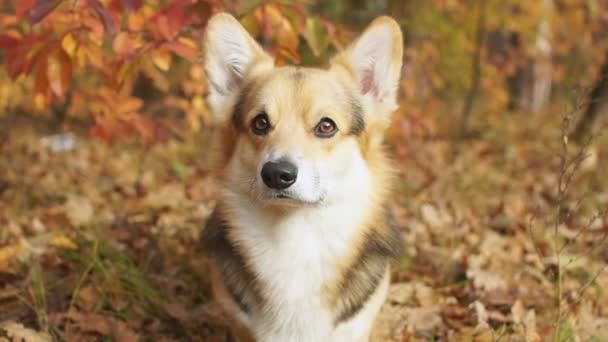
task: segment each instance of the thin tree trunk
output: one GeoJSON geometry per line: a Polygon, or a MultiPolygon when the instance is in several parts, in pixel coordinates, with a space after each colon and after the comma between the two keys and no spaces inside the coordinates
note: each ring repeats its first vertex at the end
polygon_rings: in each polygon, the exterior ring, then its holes
{"type": "Polygon", "coordinates": [[[472,61],[471,84],[466,96],[461,114],[461,135],[467,135],[469,131],[469,120],[471,112],[472,112],[475,100],[479,92],[481,77],[481,63],[482,53],[486,31],[486,23],[485,19],[486,11],[486,0],[479,0],[477,3],[478,12],[476,29],[475,46],[472,61]]]}
{"type": "Polygon", "coordinates": [[[551,33],[551,26],[550,17],[552,13],[553,4],[553,0],[543,0],[543,10],[544,14],[539,26],[536,42],[536,47],[541,58],[535,61],[533,67],[533,82],[530,106],[531,112],[539,112],[549,101],[551,92],[552,80],[552,65],[551,61],[552,55],[552,49],[550,37],[551,33]]]}
{"type": "Polygon", "coordinates": [[[574,130],[573,136],[576,141],[581,141],[592,133],[594,124],[599,114],[606,104],[606,97],[608,94],[608,51],[605,55],[603,63],[601,67],[601,72],[600,76],[596,81],[590,93],[588,103],[589,103],[582,117],[578,122],[574,130]]]}

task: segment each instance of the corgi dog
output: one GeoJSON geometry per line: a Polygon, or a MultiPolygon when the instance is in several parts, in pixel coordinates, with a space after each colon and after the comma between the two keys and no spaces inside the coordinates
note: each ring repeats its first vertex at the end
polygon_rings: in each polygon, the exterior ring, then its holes
{"type": "Polygon", "coordinates": [[[232,321],[236,338],[242,341],[285,342],[295,341],[368,341],[374,321],[386,297],[390,280],[389,264],[402,250],[401,234],[392,224],[387,206],[391,177],[391,165],[382,144],[384,132],[397,105],[397,92],[403,56],[402,34],[398,24],[390,17],[379,17],[348,47],[336,55],[326,69],[291,66],[275,67],[273,60],[231,14],[220,13],[213,16],[208,23],[203,40],[204,66],[209,85],[208,104],[216,123],[215,173],[221,185],[215,210],[202,234],[202,246],[212,261],[210,276],[214,295],[232,321]]]}

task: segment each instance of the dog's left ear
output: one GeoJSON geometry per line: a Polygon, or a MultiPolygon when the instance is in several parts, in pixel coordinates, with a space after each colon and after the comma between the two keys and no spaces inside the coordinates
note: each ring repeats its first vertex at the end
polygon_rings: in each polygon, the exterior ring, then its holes
{"type": "Polygon", "coordinates": [[[226,112],[243,84],[243,79],[248,75],[265,70],[271,69],[275,62],[250,35],[234,17],[226,13],[217,13],[208,22],[203,41],[203,49],[204,65],[207,76],[209,87],[208,103],[215,120],[220,121],[226,119],[226,112]]]}
{"type": "Polygon", "coordinates": [[[382,110],[391,111],[395,110],[397,106],[397,92],[401,71],[403,52],[402,34],[399,25],[390,17],[383,16],[374,20],[366,29],[347,49],[336,56],[332,61],[332,67],[340,65],[347,68],[358,83],[359,89],[364,96],[369,96],[382,110]]]}

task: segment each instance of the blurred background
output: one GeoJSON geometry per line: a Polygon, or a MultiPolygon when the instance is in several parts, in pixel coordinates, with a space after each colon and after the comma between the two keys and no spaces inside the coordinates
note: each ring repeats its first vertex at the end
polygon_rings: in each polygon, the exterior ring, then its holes
{"type": "Polygon", "coordinates": [[[391,292],[373,335],[377,341],[441,340],[608,341],[608,257],[608,138],[603,134],[608,123],[608,0],[337,0],[333,1],[149,0],[0,0],[0,339],[91,341],[173,340],[230,341],[227,324],[208,296],[207,264],[196,241],[213,206],[217,185],[209,175],[207,157],[212,124],[205,100],[207,89],[198,46],[207,20],[216,11],[230,11],[274,57],[277,65],[296,64],[322,67],[376,16],[389,14],[399,22],[404,33],[404,59],[400,89],[400,104],[386,138],[399,173],[390,207],[409,247],[395,267],[391,292]]]}

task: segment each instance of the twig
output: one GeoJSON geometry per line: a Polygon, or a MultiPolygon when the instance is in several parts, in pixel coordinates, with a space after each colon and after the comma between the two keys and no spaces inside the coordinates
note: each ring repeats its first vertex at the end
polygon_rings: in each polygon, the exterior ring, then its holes
{"type": "Polygon", "coordinates": [[[475,44],[475,48],[472,60],[471,85],[467,93],[461,115],[461,133],[463,136],[467,135],[469,128],[469,119],[473,108],[474,102],[479,92],[481,77],[481,60],[486,30],[486,13],[487,1],[482,0],[477,2],[478,11],[475,44]]]}

